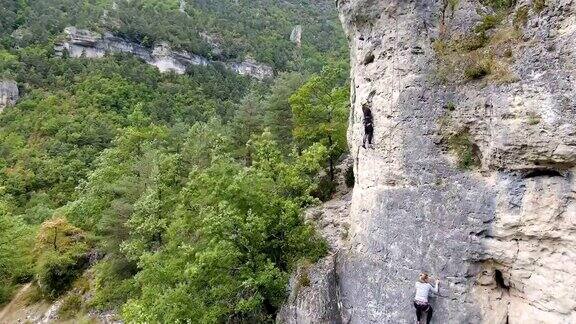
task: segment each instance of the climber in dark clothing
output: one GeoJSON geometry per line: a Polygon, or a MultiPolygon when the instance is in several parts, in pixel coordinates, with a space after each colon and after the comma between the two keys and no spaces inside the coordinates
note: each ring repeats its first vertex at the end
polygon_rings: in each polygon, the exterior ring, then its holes
{"type": "Polygon", "coordinates": [[[369,145],[372,145],[373,135],[373,116],[371,110],[369,109],[367,104],[362,105],[363,117],[364,115],[363,121],[365,133],[364,134],[362,147],[366,149],[366,143],[367,141],[369,145]]]}

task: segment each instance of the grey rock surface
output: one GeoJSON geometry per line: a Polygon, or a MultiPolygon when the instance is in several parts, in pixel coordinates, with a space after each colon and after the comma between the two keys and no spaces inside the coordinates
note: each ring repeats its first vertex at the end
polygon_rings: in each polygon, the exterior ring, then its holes
{"type": "Polygon", "coordinates": [[[302,37],[303,29],[301,25],[297,25],[293,27],[290,37],[290,41],[296,44],[298,46],[296,47],[301,47],[301,41],[302,37]]]}
{"type": "Polygon", "coordinates": [[[19,92],[18,87],[16,82],[12,80],[0,80],[0,112],[6,107],[14,105],[18,101],[19,97],[19,92]]]}
{"type": "Polygon", "coordinates": [[[179,0],[179,10],[180,12],[185,14],[186,12],[186,7],[187,5],[185,0],[179,0]]]}
{"type": "MultiPolygon", "coordinates": [[[[347,239],[337,250],[335,295],[343,318],[349,323],[409,323],[415,320],[412,303],[415,281],[420,271],[427,271],[441,279],[440,294],[431,300],[434,311],[433,323],[576,323],[576,190],[574,184],[576,134],[576,0],[552,0],[540,11],[529,1],[520,0],[498,26],[487,32],[489,42],[478,49],[463,50],[474,29],[492,9],[472,0],[461,0],[454,12],[443,12],[442,0],[341,0],[337,3],[351,48],[352,105],[348,137],[357,181],[352,195],[347,239]],[[362,149],[362,104],[370,104],[374,116],[375,143],[372,149],[362,149]],[[469,77],[469,68],[489,63],[487,76],[469,77]],[[462,166],[463,157],[473,162],[462,166]]],[[[308,305],[298,321],[278,320],[294,323],[322,323],[315,318],[303,316],[324,304],[299,301],[299,305],[308,305]]]]}
{"type": "Polygon", "coordinates": [[[270,66],[248,59],[241,62],[226,62],[212,61],[202,56],[182,51],[176,51],[172,49],[168,43],[162,43],[156,44],[152,50],[141,45],[116,36],[108,32],[102,34],[70,26],[64,29],[65,40],[55,46],[55,50],[58,55],[64,55],[65,52],[71,57],[102,58],[108,53],[129,53],[143,60],[149,64],[156,66],[162,72],[173,72],[178,74],[182,74],[186,72],[187,67],[192,65],[201,66],[216,64],[222,64],[231,70],[241,75],[245,75],[262,80],[270,78],[274,76],[274,71],[270,66]]]}
{"type": "Polygon", "coordinates": [[[272,68],[266,65],[260,63],[250,58],[248,58],[241,62],[234,62],[224,63],[228,68],[237,73],[241,75],[245,75],[253,77],[261,80],[266,79],[273,78],[274,72],[272,68]]]}
{"type": "Polygon", "coordinates": [[[293,324],[304,323],[308,324],[317,323],[327,323],[334,324],[347,323],[349,319],[343,310],[340,298],[340,291],[337,267],[339,254],[346,244],[349,228],[348,218],[350,211],[352,193],[345,183],[345,173],[351,164],[352,160],[348,157],[336,167],[337,180],[338,185],[333,199],[318,206],[308,209],[305,213],[305,220],[314,225],[317,231],[323,235],[330,247],[329,255],[313,265],[306,264],[300,265],[291,278],[289,286],[290,295],[287,303],[281,308],[276,321],[280,323],[293,324]],[[307,282],[306,286],[301,282],[307,282]]]}
{"type": "Polygon", "coordinates": [[[301,266],[296,273],[290,280],[290,295],[287,303],[278,314],[279,322],[286,323],[299,323],[304,324],[321,323],[340,324],[344,322],[338,295],[339,290],[336,268],[336,260],[337,256],[332,254],[311,266],[301,266]]]}

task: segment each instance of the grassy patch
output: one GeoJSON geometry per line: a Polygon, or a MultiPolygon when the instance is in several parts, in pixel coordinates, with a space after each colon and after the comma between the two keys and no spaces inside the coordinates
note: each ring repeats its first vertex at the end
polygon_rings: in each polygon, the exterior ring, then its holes
{"type": "Polygon", "coordinates": [[[504,26],[498,23],[496,16],[489,16],[492,18],[485,18],[484,22],[475,28],[479,31],[458,38],[437,40],[432,44],[438,59],[432,81],[444,84],[457,84],[473,80],[482,80],[498,84],[514,82],[518,80],[509,68],[513,60],[512,50],[514,46],[521,38],[522,34],[520,30],[510,25],[504,26]],[[485,30],[490,29],[489,35],[485,30]]]}
{"type": "Polygon", "coordinates": [[[488,31],[498,26],[502,21],[504,17],[501,13],[496,13],[494,14],[484,15],[480,23],[474,28],[475,32],[480,33],[488,31]]]}
{"type": "Polygon", "coordinates": [[[471,136],[467,128],[449,136],[447,141],[450,151],[456,155],[458,162],[458,167],[462,169],[467,170],[480,167],[481,161],[479,154],[479,150],[475,144],[471,140],[471,136]]]}
{"type": "Polygon", "coordinates": [[[450,101],[446,103],[445,108],[449,111],[454,111],[456,108],[456,104],[455,106],[454,102],[450,101]]]}
{"type": "Polygon", "coordinates": [[[448,54],[449,49],[449,45],[447,41],[446,40],[438,39],[433,42],[432,47],[436,53],[438,55],[442,56],[448,54]]]}
{"type": "Polygon", "coordinates": [[[88,292],[90,289],[90,283],[87,277],[85,275],[80,277],[73,283],[73,290],[80,293],[80,294],[84,294],[88,292]]]}
{"type": "Polygon", "coordinates": [[[487,6],[491,7],[495,10],[500,10],[509,9],[513,7],[516,4],[517,0],[482,0],[481,3],[487,6]]]}
{"type": "Polygon", "coordinates": [[[295,289],[296,294],[299,294],[302,288],[308,287],[311,285],[311,281],[309,273],[310,268],[312,264],[309,260],[305,259],[299,262],[297,273],[295,289]]]}
{"type": "Polygon", "coordinates": [[[58,312],[59,318],[63,320],[71,319],[75,317],[81,312],[83,307],[83,303],[81,295],[75,293],[71,293],[63,299],[62,304],[58,312]]]}
{"type": "Polygon", "coordinates": [[[492,64],[490,59],[486,59],[479,61],[470,63],[470,65],[465,68],[464,73],[466,80],[478,80],[483,78],[491,73],[492,69],[492,64]]]}
{"type": "Polygon", "coordinates": [[[469,52],[472,51],[485,47],[488,43],[489,39],[485,32],[478,32],[480,33],[476,33],[463,37],[460,41],[462,49],[469,52]]]}
{"type": "Polygon", "coordinates": [[[528,116],[527,123],[530,125],[535,125],[539,124],[541,120],[540,116],[539,116],[535,113],[529,113],[528,116]]]}
{"type": "Polygon", "coordinates": [[[520,29],[524,27],[526,24],[528,20],[529,16],[529,7],[527,6],[526,6],[519,7],[514,16],[513,24],[516,29],[520,29]]]}
{"type": "Polygon", "coordinates": [[[298,283],[300,287],[309,287],[311,284],[311,282],[308,271],[304,271],[300,273],[298,279],[298,283]]]}
{"type": "Polygon", "coordinates": [[[508,65],[505,61],[501,60],[497,60],[493,59],[491,62],[491,73],[489,77],[488,76],[488,81],[497,84],[507,84],[516,82],[520,80],[510,69],[508,65]]]}
{"type": "Polygon", "coordinates": [[[533,0],[532,5],[534,11],[538,13],[540,13],[546,6],[546,0],[533,0]]]}
{"type": "Polygon", "coordinates": [[[83,315],[82,317],[78,318],[75,319],[76,323],[79,324],[96,324],[100,323],[100,322],[96,320],[91,318],[87,315],[83,315]]]}
{"type": "Polygon", "coordinates": [[[36,283],[32,283],[28,291],[27,291],[23,297],[26,306],[29,306],[37,303],[43,300],[44,298],[43,294],[40,288],[36,283]]]}
{"type": "Polygon", "coordinates": [[[492,35],[490,39],[490,47],[495,48],[504,47],[509,48],[511,45],[519,42],[522,36],[522,32],[511,26],[507,26],[497,29],[492,35]]]}

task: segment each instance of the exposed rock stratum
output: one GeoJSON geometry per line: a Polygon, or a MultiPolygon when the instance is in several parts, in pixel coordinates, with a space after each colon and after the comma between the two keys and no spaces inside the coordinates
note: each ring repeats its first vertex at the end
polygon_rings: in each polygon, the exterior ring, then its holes
{"type": "Polygon", "coordinates": [[[102,58],[108,53],[128,53],[133,55],[158,68],[160,72],[173,72],[179,74],[183,74],[189,66],[204,66],[216,64],[221,64],[230,70],[241,75],[249,76],[261,80],[272,78],[274,74],[273,68],[265,64],[259,63],[252,59],[248,58],[240,62],[222,62],[210,60],[202,56],[184,51],[177,51],[172,49],[169,44],[164,42],[157,44],[152,48],[148,48],[144,46],[114,35],[108,31],[103,34],[71,26],[64,29],[65,37],[63,41],[55,46],[55,50],[58,55],[63,55],[65,51],[70,57],[102,58]]]}
{"type": "Polygon", "coordinates": [[[339,0],[338,6],[351,48],[351,71],[352,105],[348,137],[357,181],[351,197],[350,212],[342,211],[350,225],[345,242],[333,245],[333,254],[309,268],[310,285],[295,295],[293,279],[291,297],[278,319],[282,323],[413,323],[415,318],[412,303],[415,279],[420,271],[428,271],[441,279],[440,295],[432,300],[435,323],[576,323],[576,193],[574,177],[576,155],[576,0],[520,1],[499,16],[486,1],[461,0],[451,11],[450,1],[430,0],[339,0]],[[370,104],[374,116],[375,143],[372,149],[361,149],[363,104],[370,104]],[[492,18],[497,18],[492,26],[485,23],[492,18]]]}

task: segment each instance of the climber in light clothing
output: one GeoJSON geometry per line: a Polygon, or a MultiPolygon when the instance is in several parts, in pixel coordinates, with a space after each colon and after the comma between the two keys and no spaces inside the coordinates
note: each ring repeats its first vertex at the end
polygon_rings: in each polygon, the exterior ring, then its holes
{"type": "Polygon", "coordinates": [[[414,306],[416,309],[416,314],[418,323],[422,323],[421,322],[423,315],[427,315],[426,322],[428,324],[430,324],[433,312],[433,310],[429,303],[428,298],[431,292],[438,293],[439,285],[439,280],[436,278],[434,287],[430,282],[431,280],[426,272],[421,273],[417,282],[415,283],[416,293],[414,301],[414,306]]]}
{"type": "Polygon", "coordinates": [[[367,103],[362,106],[363,116],[363,121],[365,133],[364,134],[362,146],[364,148],[366,148],[366,143],[367,141],[369,145],[372,145],[373,135],[374,130],[373,127],[373,116],[371,111],[367,103]]]}

